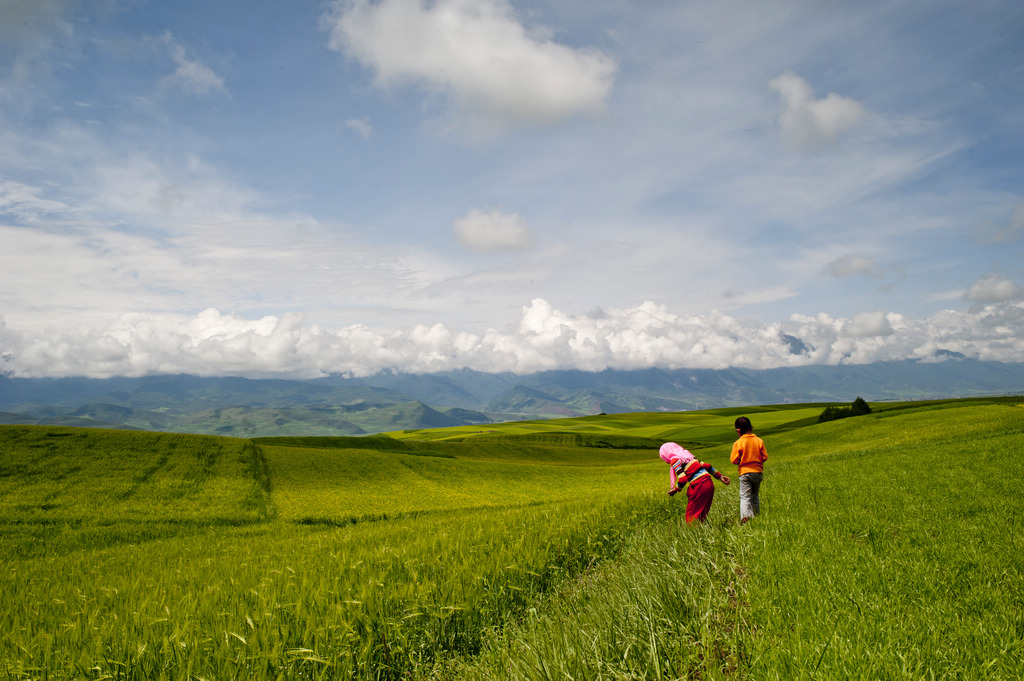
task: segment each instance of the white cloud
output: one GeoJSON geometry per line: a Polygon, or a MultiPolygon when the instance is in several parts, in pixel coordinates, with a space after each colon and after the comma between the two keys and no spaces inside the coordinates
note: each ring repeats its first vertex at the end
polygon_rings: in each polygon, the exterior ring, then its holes
{"type": "Polygon", "coordinates": [[[1024,291],[1012,280],[996,273],[992,273],[983,277],[976,282],[965,292],[964,297],[969,301],[982,304],[1006,302],[1020,299],[1024,295],[1024,291]]]}
{"type": "Polygon", "coordinates": [[[453,225],[453,233],[458,241],[471,249],[482,252],[507,251],[519,251],[529,249],[533,243],[533,233],[525,219],[516,213],[502,213],[496,210],[485,212],[473,209],[465,216],[455,221],[453,225]]]}
{"type": "Polygon", "coordinates": [[[943,302],[962,300],[964,296],[964,291],[960,289],[953,290],[939,291],[926,296],[928,300],[943,302]]]}
{"type": "Polygon", "coordinates": [[[868,313],[847,321],[822,314],[815,317],[796,315],[783,323],[765,323],[713,313],[702,316],[680,316],[655,303],[578,315],[563,313],[541,298],[522,308],[519,324],[507,331],[461,332],[439,324],[380,330],[358,324],[334,330],[307,323],[304,315],[290,314],[249,319],[208,309],[194,316],[166,314],[125,314],[106,324],[28,331],[9,328],[0,320],[0,351],[6,371],[19,376],[134,376],[159,373],[187,373],[199,375],[316,376],[326,373],[372,374],[384,369],[421,373],[467,368],[488,372],[532,372],[554,369],[724,368],[729,367],[767,368],[816,364],[852,364],[901,359],[927,360],[941,349],[979,359],[1024,362],[1024,303],[989,306],[974,312],[946,311],[925,319],[912,320],[896,314],[868,313]]]}
{"type": "Polygon", "coordinates": [[[576,49],[554,42],[540,30],[529,31],[520,23],[507,0],[439,0],[429,5],[419,0],[383,0],[375,5],[365,0],[337,3],[324,20],[330,31],[330,47],[363,63],[373,70],[380,85],[386,87],[409,81],[450,97],[472,125],[507,127],[525,124],[549,124],[575,115],[599,112],[605,105],[617,68],[613,59],[595,50],[576,49]]]}
{"type": "Polygon", "coordinates": [[[373,126],[368,118],[364,117],[365,118],[357,119],[351,118],[345,121],[345,125],[364,139],[368,139],[371,135],[373,131],[373,126]]]}
{"type": "Polygon", "coordinates": [[[783,107],[778,119],[783,138],[790,147],[798,151],[815,152],[834,146],[843,135],[851,131],[867,115],[864,106],[857,101],[831,93],[822,99],[814,99],[813,90],[805,79],[791,72],[786,72],[768,82],[770,87],[778,93],[782,101],[783,107]]]}
{"type": "Polygon", "coordinates": [[[851,320],[843,324],[841,328],[841,335],[854,338],[868,338],[893,335],[894,331],[889,318],[883,311],[868,313],[863,313],[856,316],[851,320]]]}
{"type": "MultiPolygon", "coordinates": [[[[670,3],[641,12],[620,3],[557,7],[496,0],[357,0],[335,4],[325,22],[332,46],[354,60],[341,74],[351,85],[324,93],[322,71],[266,69],[299,31],[275,31],[249,60],[238,32],[210,34],[216,53],[234,55],[234,98],[213,118],[147,98],[153,83],[196,95],[226,92],[221,66],[182,38],[132,35],[150,5],[132,5],[132,21],[98,21],[91,4],[68,3],[70,24],[59,1],[0,3],[0,41],[16,62],[0,78],[0,306],[16,338],[38,339],[58,371],[99,371],[122,363],[128,371],[218,371],[218,362],[250,372],[316,371],[318,367],[448,367],[638,366],[647,361],[700,366],[766,366],[921,356],[929,342],[974,356],[1018,357],[1014,337],[1019,286],[1002,276],[965,286],[1012,254],[963,244],[964,228],[990,214],[986,243],[1018,242],[1024,232],[1021,197],[977,188],[1005,186],[1005,175],[978,174],[973,160],[960,183],[936,186],[932,180],[959,177],[961,152],[985,156],[964,115],[978,102],[1007,103],[946,87],[954,57],[931,71],[918,66],[947,51],[944,39],[915,59],[900,59],[906,46],[891,39],[932,13],[842,11],[828,26],[808,27],[819,18],[769,3],[750,3],[742,13],[716,3],[670,3]],[[369,74],[383,87],[416,86],[411,96],[450,105],[467,125],[502,127],[559,121],[610,108],[597,124],[573,125],[471,148],[401,143],[406,91],[391,114],[372,109],[379,94],[351,81],[369,74]],[[871,94],[817,96],[804,78],[783,70],[812,58],[823,73],[845,72],[871,94]],[[816,276],[877,276],[883,269],[869,254],[886,254],[884,274],[909,273],[884,292],[816,285],[816,276]],[[968,313],[910,321],[860,309],[942,309],[953,287],[977,306],[968,313]],[[264,93],[288,77],[291,107],[244,108],[243,84],[264,93]],[[778,128],[794,150],[817,151],[847,140],[842,153],[795,157],[763,143],[779,112],[778,128]],[[726,317],[724,313],[783,318],[794,310],[825,310],[842,317],[763,324],[726,317]],[[379,144],[323,144],[322,130],[373,136],[371,121],[390,132],[379,144]],[[735,272],[736,244],[757,245],[760,268],[754,285],[735,272]],[[606,55],[580,48],[604,25],[622,68],[606,55]],[[796,360],[776,340],[781,329],[815,350],[796,360]],[[529,306],[528,324],[512,332],[502,326],[533,297],[551,304],[529,306]],[[433,239],[427,226],[454,220],[453,239],[433,239]],[[691,316],[634,309],[648,298],[691,316]],[[456,244],[482,251],[522,251],[515,257],[481,258],[456,244]],[[188,154],[212,150],[222,167],[212,168],[188,154]],[[488,208],[512,205],[546,236],[540,240],[521,216],[488,208]],[[537,28],[537,16],[558,17],[557,33],[537,28]],[[574,313],[597,305],[608,311],[604,319],[574,313]],[[217,321],[194,313],[205,308],[224,310],[217,321]],[[921,97],[921,76],[940,97],[921,97]],[[223,122],[246,119],[224,139],[223,122]],[[851,31],[841,50],[822,49],[851,31]],[[286,316],[297,309],[319,325],[286,316]],[[101,76],[103,88],[82,88],[101,76]]],[[[23,346],[18,366],[45,373],[50,365],[23,346]]],[[[323,12],[323,4],[278,19],[307,21],[323,12]]],[[[954,70],[958,83],[986,74],[954,70]]],[[[978,40],[962,40],[963,49],[984,51],[978,40]]],[[[332,69],[332,52],[317,67],[332,69]]]]}
{"type": "Polygon", "coordinates": [[[325,225],[303,214],[264,214],[256,208],[260,198],[193,157],[159,159],[140,153],[125,158],[80,129],[65,128],[60,134],[25,147],[39,162],[62,163],[70,180],[59,186],[0,181],[0,313],[19,328],[40,328],[56,317],[69,325],[93,326],[127,312],[188,312],[212,306],[241,312],[291,309],[299,299],[304,310],[326,313],[332,320],[352,313],[365,320],[408,304],[409,291],[420,286],[421,272],[446,273],[445,266],[431,263],[429,254],[406,252],[392,245],[375,246],[340,224],[325,225]],[[54,161],[53,156],[64,149],[74,149],[77,156],[54,161]]]}
{"type": "Polygon", "coordinates": [[[0,215],[8,215],[20,223],[41,223],[44,217],[65,213],[69,211],[69,207],[61,202],[43,198],[41,189],[17,182],[0,180],[0,215]]]}
{"type": "Polygon", "coordinates": [[[226,94],[227,90],[222,77],[215,73],[212,69],[201,62],[187,57],[185,49],[175,41],[169,33],[165,33],[162,40],[168,44],[177,67],[174,73],[162,79],[160,83],[161,88],[176,88],[193,95],[204,96],[214,93],[226,94]]]}
{"type": "Polygon", "coordinates": [[[853,254],[849,254],[841,257],[831,262],[824,268],[823,273],[830,275],[836,278],[843,278],[859,274],[874,277],[878,277],[882,276],[882,269],[874,259],[865,256],[853,254]]]}

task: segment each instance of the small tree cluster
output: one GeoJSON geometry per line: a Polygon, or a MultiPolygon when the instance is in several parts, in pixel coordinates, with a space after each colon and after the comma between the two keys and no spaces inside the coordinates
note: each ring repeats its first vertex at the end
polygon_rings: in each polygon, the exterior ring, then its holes
{"type": "Polygon", "coordinates": [[[853,416],[858,416],[872,413],[871,409],[865,400],[858,396],[848,407],[842,407],[830,406],[825,408],[819,416],[818,422],[821,423],[848,417],[853,416]]]}

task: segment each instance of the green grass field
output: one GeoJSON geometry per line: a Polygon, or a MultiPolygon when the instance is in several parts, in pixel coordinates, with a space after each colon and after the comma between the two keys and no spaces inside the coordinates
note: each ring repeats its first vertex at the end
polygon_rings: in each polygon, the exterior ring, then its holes
{"type": "Polygon", "coordinates": [[[737,525],[737,486],[719,487],[708,524],[685,526],[682,500],[665,496],[666,474],[655,448],[665,440],[677,440],[732,476],[727,460],[736,410],[617,415],[409,432],[363,438],[235,438],[21,426],[0,426],[0,672],[10,679],[399,679],[1019,679],[1024,665],[1024,582],[1020,520],[1024,506],[1014,465],[1024,446],[1024,407],[1018,398],[876,405],[872,415],[817,424],[822,404],[745,409],[770,449],[759,519],[737,525]]]}

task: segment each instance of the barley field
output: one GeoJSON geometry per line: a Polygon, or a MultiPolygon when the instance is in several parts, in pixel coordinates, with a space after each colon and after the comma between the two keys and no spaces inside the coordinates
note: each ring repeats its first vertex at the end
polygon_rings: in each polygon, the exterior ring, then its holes
{"type": "Polygon", "coordinates": [[[761,516],[745,526],[737,524],[737,486],[718,486],[709,523],[687,527],[680,497],[669,498],[656,445],[672,438],[732,476],[727,460],[736,410],[665,414],[631,414],[399,433],[367,438],[233,438],[24,426],[0,426],[0,672],[10,679],[1017,679],[1024,664],[1024,582],[1020,520],[1024,507],[1013,465],[1024,446],[1024,408],[1019,398],[877,405],[871,415],[817,424],[822,404],[745,409],[769,447],[761,516]]]}

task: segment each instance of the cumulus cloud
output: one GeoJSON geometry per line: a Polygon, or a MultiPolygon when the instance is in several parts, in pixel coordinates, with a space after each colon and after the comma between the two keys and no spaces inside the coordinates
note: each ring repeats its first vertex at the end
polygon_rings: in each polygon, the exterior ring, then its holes
{"type": "Polygon", "coordinates": [[[214,93],[227,94],[223,78],[217,74],[209,67],[197,60],[188,58],[184,47],[175,42],[171,34],[165,33],[163,39],[169,46],[172,57],[177,65],[175,72],[162,79],[160,84],[162,88],[176,88],[188,94],[204,96],[214,93]]]}
{"type": "Polygon", "coordinates": [[[781,132],[787,145],[794,150],[805,152],[818,152],[836,145],[841,137],[856,127],[866,115],[865,107],[855,100],[832,93],[821,99],[815,99],[813,90],[805,79],[791,72],[786,72],[768,82],[769,87],[779,94],[783,107],[778,119],[781,132]]]}
{"type": "Polygon", "coordinates": [[[843,336],[857,338],[868,338],[893,335],[894,331],[889,318],[885,313],[880,312],[862,313],[842,325],[841,332],[843,336]]]}
{"type": "Polygon", "coordinates": [[[613,59],[595,50],[577,49],[554,42],[543,30],[528,31],[518,20],[510,3],[505,0],[439,0],[429,5],[420,0],[383,0],[375,5],[367,0],[336,3],[324,21],[330,33],[329,47],[359,61],[373,70],[381,87],[410,81],[447,96],[472,123],[503,127],[530,124],[549,124],[576,115],[601,111],[612,85],[617,67],[613,59]]]}
{"type": "Polygon", "coordinates": [[[945,351],[983,360],[1024,362],[1024,303],[1004,303],[969,312],[947,311],[918,321],[892,313],[873,312],[850,319],[795,315],[785,322],[767,323],[715,313],[702,316],[678,315],[655,303],[578,315],[565,314],[541,298],[523,306],[518,324],[503,333],[491,328],[481,333],[467,333],[438,324],[384,330],[358,324],[333,330],[308,322],[303,315],[291,314],[250,319],[209,309],[193,316],[125,314],[105,325],[29,331],[9,328],[0,320],[0,355],[4,372],[21,376],[101,376],[182,373],[201,375],[290,376],[312,377],[334,372],[363,376],[387,369],[423,373],[469,368],[480,371],[526,373],[556,369],[724,368],[729,366],[759,369],[814,364],[853,364],[902,359],[928,360],[945,351]]]}
{"type": "Polygon", "coordinates": [[[1020,299],[1024,292],[1014,281],[997,273],[992,273],[980,279],[967,289],[964,296],[968,301],[983,304],[1006,302],[1020,299]]]}
{"type": "Polygon", "coordinates": [[[882,277],[882,269],[874,259],[862,255],[850,254],[841,257],[831,262],[823,268],[823,273],[836,278],[844,278],[856,275],[863,275],[873,277],[882,277]]]}
{"type": "Polygon", "coordinates": [[[462,244],[474,250],[482,252],[509,251],[529,250],[533,243],[533,233],[525,219],[516,213],[502,213],[496,210],[484,212],[473,208],[466,216],[455,221],[453,225],[454,236],[462,244]]]}

